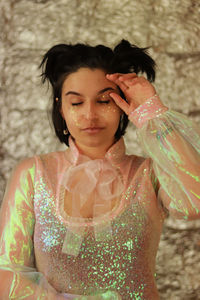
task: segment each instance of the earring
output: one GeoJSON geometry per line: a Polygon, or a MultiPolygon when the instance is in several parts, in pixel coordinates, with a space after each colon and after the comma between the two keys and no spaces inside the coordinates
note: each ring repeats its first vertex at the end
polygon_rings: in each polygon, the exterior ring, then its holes
{"type": "Polygon", "coordinates": [[[64,135],[68,135],[69,133],[69,131],[66,124],[65,120],[63,118],[63,128],[66,128],[64,129],[63,129],[63,133],[64,135]]]}
{"type": "Polygon", "coordinates": [[[57,97],[55,99],[57,103],[59,100],[59,98],[57,97]]]}
{"type": "Polygon", "coordinates": [[[63,132],[64,135],[67,135],[69,133],[68,129],[64,129],[63,132]]]}

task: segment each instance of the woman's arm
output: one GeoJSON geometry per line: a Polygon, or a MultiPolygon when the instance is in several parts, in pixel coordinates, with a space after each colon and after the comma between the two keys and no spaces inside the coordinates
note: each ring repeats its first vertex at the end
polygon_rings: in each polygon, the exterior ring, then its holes
{"type": "Polygon", "coordinates": [[[128,102],[125,102],[119,95],[112,93],[111,95],[117,105],[127,113],[130,119],[136,126],[138,135],[141,145],[147,156],[152,158],[154,171],[159,181],[160,185],[158,196],[170,213],[175,216],[187,219],[200,218],[200,131],[198,126],[182,114],[171,111],[163,105],[156,93],[155,88],[143,77],[138,77],[133,74],[127,74],[123,75],[119,74],[109,75],[108,78],[118,84],[124,93],[128,102]]]}
{"type": "Polygon", "coordinates": [[[56,291],[50,286],[43,275],[36,270],[34,263],[34,252],[33,239],[35,219],[33,205],[34,191],[35,161],[33,158],[25,160],[18,165],[14,171],[9,182],[8,183],[0,214],[0,295],[0,299],[64,299],[64,297],[58,295],[56,291]]]}
{"type": "Polygon", "coordinates": [[[178,218],[193,219],[200,217],[200,131],[198,126],[182,114],[168,110],[162,113],[152,116],[152,109],[155,113],[154,107],[163,107],[157,95],[136,109],[129,117],[138,128],[137,133],[143,149],[148,156],[152,158],[154,171],[159,181],[160,186],[158,195],[160,199],[171,214],[178,218]],[[142,117],[138,118],[138,112],[142,117]]]}

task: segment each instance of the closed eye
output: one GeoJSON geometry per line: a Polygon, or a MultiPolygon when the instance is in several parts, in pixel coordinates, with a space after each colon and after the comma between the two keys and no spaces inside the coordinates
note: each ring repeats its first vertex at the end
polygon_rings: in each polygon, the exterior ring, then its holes
{"type": "Polygon", "coordinates": [[[82,104],[82,102],[78,102],[76,103],[72,103],[72,106],[77,106],[81,104],[82,104]]]}
{"type": "Polygon", "coordinates": [[[98,103],[107,104],[111,101],[109,100],[106,100],[102,101],[98,101],[98,103]]]}
{"type": "MultiPolygon", "coordinates": [[[[100,100],[97,102],[101,104],[106,104],[110,103],[110,100],[102,100],[104,101],[100,100]]],[[[71,103],[72,106],[77,106],[82,104],[84,102],[74,102],[76,103],[71,103]]]]}

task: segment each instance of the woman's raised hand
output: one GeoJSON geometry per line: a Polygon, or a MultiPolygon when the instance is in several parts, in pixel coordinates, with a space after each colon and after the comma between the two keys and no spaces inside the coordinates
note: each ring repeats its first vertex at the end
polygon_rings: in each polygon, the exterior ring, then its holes
{"type": "Polygon", "coordinates": [[[140,105],[142,104],[148,99],[156,94],[156,91],[154,87],[145,77],[141,76],[137,76],[137,74],[135,73],[121,74],[123,73],[115,73],[113,74],[108,74],[107,73],[106,78],[114,83],[119,86],[119,87],[122,91],[123,92],[128,103],[117,94],[112,92],[110,95],[118,106],[128,115],[140,105]]]}

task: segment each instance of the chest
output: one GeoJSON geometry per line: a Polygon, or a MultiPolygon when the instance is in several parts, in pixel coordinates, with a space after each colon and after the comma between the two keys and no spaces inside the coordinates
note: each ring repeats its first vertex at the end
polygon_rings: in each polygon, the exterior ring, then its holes
{"type": "Polygon", "coordinates": [[[69,216],[87,218],[91,218],[95,217],[100,216],[107,213],[113,209],[118,203],[120,199],[120,197],[114,197],[111,199],[107,201],[107,199],[100,199],[96,191],[94,191],[86,197],[84,197],[84,194],[76,197],[70,192],[69,191],[65,191],[64,200],[64,209],[65,213],[69,216]]]}

